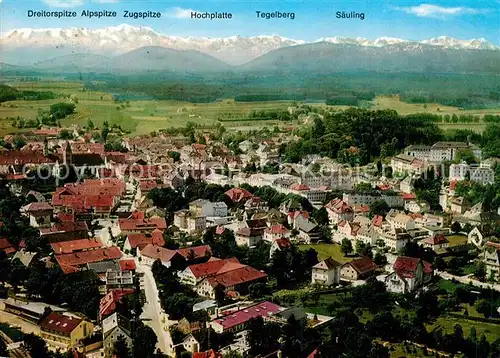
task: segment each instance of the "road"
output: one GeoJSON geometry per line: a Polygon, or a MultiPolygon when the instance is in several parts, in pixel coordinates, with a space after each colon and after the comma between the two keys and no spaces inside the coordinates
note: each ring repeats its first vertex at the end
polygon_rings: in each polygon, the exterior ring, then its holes
{"type": "Polygon", "coordinates": [[[151,327],[157,335],[158,339],[157,347],[168,356],[173,356],[173,349],[172,351],[173,343],[169,331],[166,329],[168,321],[160,305],[157,286],[150,268],[136,260],[137,270],[144,273],[143,279],[144,285],[144,290],[146,298],[146,302],[143,308],[143,312],[141,318],[145,324],[151,327]]]}
{"type": "Polygon", "coordinates": [[[454,279],[459,282],[465,284],[471,284],[474,286],[482,288],[487,288],[495,290],[500,292],[500,284],[494,284],[481,282],[477,280],[471,278],[470,275],[466,276],[458,276],[447,273],[447,272],[435,270],[435,274],[445,279],[450,280],[454,279]]]}

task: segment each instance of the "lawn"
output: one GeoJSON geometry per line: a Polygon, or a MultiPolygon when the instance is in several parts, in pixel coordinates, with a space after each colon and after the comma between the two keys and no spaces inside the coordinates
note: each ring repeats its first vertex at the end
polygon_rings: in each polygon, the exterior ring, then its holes
{"type": "Polygon", "coordinates": [[[299,245],[300,250],[307,250],[310,248],[312,248],[318,252],[318,259],[321,260],[331,257],[337,262],[342,263],[348,262],[354,259],[351,257],[345,257],[340,250],[340,244],[334,244],[320,243],[322,244],[308,245],[299,245]]]}
{"type": "Polygon", "coordinates": [[[461,235],[451,235],[446,237],[448,239],[450,247],[463,245],[467,243],[467,236],[461,235]]]}
{"type": "Polygon", "coordinates": [[[441,327],[445,332],[449,333],[453,333],[455,324],[460,324],[466,336],[467,336],[469,332],[471,327],[474,326],[476,330],[478,337],[484,334],[490,343],[500,338],[500,325],[491,323],[479,322],[474,321],[465,319],[461,319],[454,317],[443,316],[436,319],[434,323],[426,325],[427,330],[431,331],[436,328],[441,327]]]}

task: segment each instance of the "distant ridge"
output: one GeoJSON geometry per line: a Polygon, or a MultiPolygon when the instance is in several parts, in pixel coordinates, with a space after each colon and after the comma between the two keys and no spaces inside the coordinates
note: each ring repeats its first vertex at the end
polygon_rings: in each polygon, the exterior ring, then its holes
{"type": "MultiPolygon", "coordinates": [[[[291,39],[277,35],[248,37],[234,36],[221,38],[168,36],[157,32],[149,27],[137,27],[124,24],[93,30],[85,28],[68,28],[38,29],[26,28],[9,31],[0,40],[2,48],[2,61],[6,63],[32,65],[34,59],[40,61],[71,54],[87,53],[106,56],[122,54],[140,48],[148,46],[155,46],[177,50],[189,50],[198,51],[216,58],[231,65],[239,65],[250,61],[274,50],[299,45],[305,45],[306,41],[291,39]]],[[[449,49],[472,50],[499,50],[499,47],[492,44],[483,38],[466,40],[461,40],[445,36],[441,36],[421,41],[414,41],[391,37],[382,37],[372,40],[361,37],[356,38],[342,37],[324,37],[309,43],[325,42],[342,45],[346,44],[364,47],[378,47],[383,48],[397,44],[406,45],[410,48],[416,44],[424,44],[449,49]]]]}

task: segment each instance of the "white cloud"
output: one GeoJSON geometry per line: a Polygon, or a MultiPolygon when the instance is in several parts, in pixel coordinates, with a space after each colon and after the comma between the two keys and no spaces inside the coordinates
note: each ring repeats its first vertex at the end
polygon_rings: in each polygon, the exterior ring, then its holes
{"type": "Polygon", "coordinates": [[[187,19],[191,17],[191,13],[197,11],[192,9],[187,9],[179,7],[173,7],[167,11],[167,16],[172,18],[183,19],[187,19]]]}
{"type": "Polygon", "coordinates": [[[422,5],[407,7],[396,7],[397,10],[403,11],[407,13],[415,15],[419,17],[444,18],[448,16],[457,16],[465,14],[475,14],[484,13],[484,10],[479,9],[475,9],[467,7],[443,7],[435,5],[429,4],[420,4],[422,5]]]}
{"type": "Polygon", "coordinates": [[[68,8],[75,7],[83,5],[84,1],[85,0],[43,0],[44,3],[51,7],[68,8]]]}
{"type": "Polygon", "coordinates": [[[94,2],[103,4],[110,3],[119,3],[120,0],[94,0],[94,2]]]}

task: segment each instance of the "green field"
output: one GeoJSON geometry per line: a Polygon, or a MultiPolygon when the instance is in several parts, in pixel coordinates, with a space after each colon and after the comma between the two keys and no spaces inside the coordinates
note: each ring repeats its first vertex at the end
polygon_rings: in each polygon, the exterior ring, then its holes
{"type": "MultiPolygon", "coordinates": [[[[287,109],[293,101],[245,102],[236,102],[231,99],[225,99],[210,103],[194,103],[171,100],[133,100],[125,102],[115,103],[111,94],[97,91],[86,91],[82,82],[69,82],[53,80],[36,82],[15,82],[7,83],[21,90],[44,91],[51,91],[59,95],[59,98],[51,100],[33,101],[16,100],[2,103],[0,107],[0,135],[18,131],[11,126],[11,121],[8,117],[22,117],[33,120],[37,115],[38,109],[47,110],[52,104],[73,99],[77,100],[76,113],[60,121],[63,126],[74,124],[85,125],[90,118],[99,127],[104,121],[119,125],[125,130],[129,131],[133,134],[143,134],[169,127],[177,127],[184,126],[189,120],[202,126],[212,126],[220,120],[226,127],[244,131],[258,127],[291,126],[296,126],[298,122],[282,122],[271,120],[262,121],[254,120],[243,120],[250,111],[270,109],[287,109]]],[[[495,114],[500,114],[500,109],[470,110],[461,110],[455,107],[445,106],[437,104],[412,104],[401,102],[398,97],[378,96],[371,103],[371,109],[393,109],[404,115],[415,113],[452,114],[470,114],[474,115],[495,114]]],[[[482,132],[485,126],[483,122],[477,123],[438,123],[444,129],[454,129],[467,128],[482,132]]],[[[334,109],[339,110],[348,108],[347,106],[327,106],[334,109]]],[[[321,103],[314,103],[313,106],[326,106],[321,103]]]]}
{"type": "Polygon", "coordinates": [[[427,330],[431,331],[436,328],[440,327],[447,333],[453,333],[455,324],[459,324],[461,325],[465,335],[467,335],[473,325],[476,328],[477,336],[485,335],[489,342],[493,342],[500,338],[500,325],[491,323],[482,322],[478,322],[470,320],[457,318],[455,317],[443,316],[436,319],[434,323],[426,325],[427,330]]]}
{"type": "Polygon", "coordinates": [[[337,262],[342,263],[348,262],[354,259],[351,257],[345,257],[340,250],[340,244],[333,244],[321,243],[323,244],[307,245],[299,245],[300,250],[307,250],[310,248],[312,248],[318,252],[318,259],[321,260],[331,257],[337,262]]]}
{"type": "Polygon", "coordinates": [[[451,235],[446,237],[448,239],[450,247],[463,245],[467,243],[467,236],[461,235],[451,235]]]}

